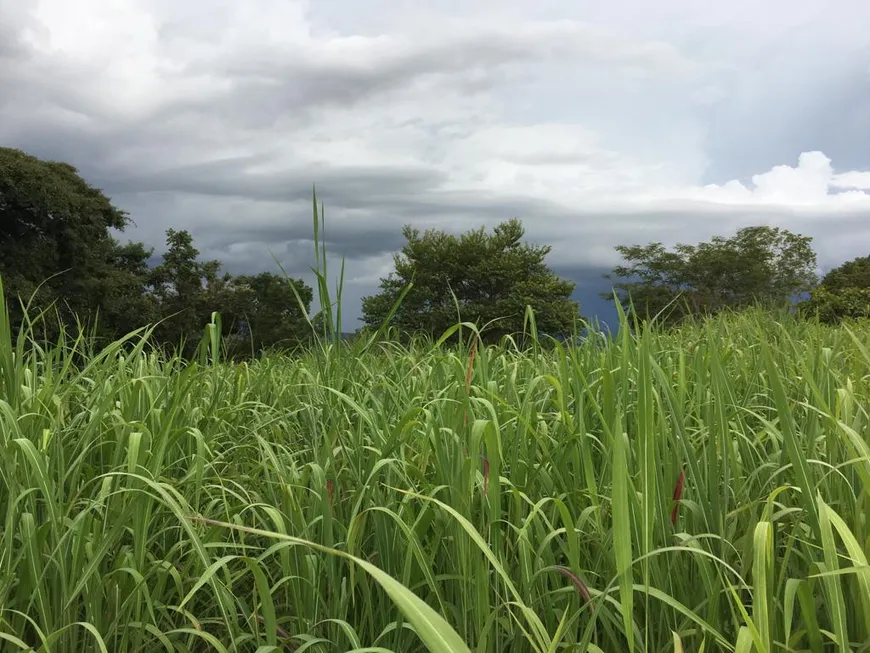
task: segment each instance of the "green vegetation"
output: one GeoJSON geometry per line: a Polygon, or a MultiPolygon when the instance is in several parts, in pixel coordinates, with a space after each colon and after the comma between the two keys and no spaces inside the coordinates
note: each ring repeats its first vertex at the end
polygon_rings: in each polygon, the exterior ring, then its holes
{"type": "Polygon", "coordinates": [[[400,254],[394,256],[395,272],[381,281],[381,293],[362,299],[363,321],[370,327],[380,326],[406,288],[413,282],[413,286],[404,297],[391,322],[399,331],[437,338],[460,320],[472,321],[485,328],[481,333],[485,341],[496,342],[507,335],[522,333],[527,306],[533,306],[539,328],[544,332],[562,335],[572,334],[579,317],[579,306],[571,297],[575,284],[554,275],[544,261],[551,247],[523,244],[524,230],[520,221],[515,219],[501,223],[488,235],[483,228],[456,236],[442,231],[431,230],[422,234],[408,225],[402,231],[407,241],[400,254]]]}
{"type": "Polygon", "coordinates": [[[300,281],[266,273],[235,277],[220,273],[220,261],[200,261],[190,233],[169,229],[162,264],[149,266],[150,252],[140,243],[118,244],[108,233],[127,219],[67,166],[0,149],[0,638],[0,650],[45,652],[274,651],[676,652],[870,651],[870,324],[859,311],[867,279],[865,258],[828,273],[801,311],[779,310],[790,296],[814,286],[815,256],[806,237],[760,226],[667,253],[660,244],[618,248],[629,264],[614,270],[622,327],[615,337],[589,330],[571,347],[537,333],[577,334],[577,305],[569,299],[573,285],[554,276],[543,263],[548,248],[524,245],[519,221],[457,236],[406,229],[407,245],[379,294],[365,300],[368,328],[351,342],[340,341],[341,301],[329,297],[321,216],[314,205],[316,284],[322,312],[308,316],[314,292],[300,281]],[[3,296],[6,280],[11,298],[39,291],[29,309],[3,296]],[[304,343],[290,354],[274,347],[304,343]],[[247,346],[253,360],[238,362],[247,346]]]}
{"type": "Polygon", "coordinates": [[[296,359],[275,355],[241,365],[221,362],[218,317],[207,330],[197,360],[187,364],[151,351],[144,332],[95,352],[84,338],[63,337],[55,346],[37,347],[0,320],[0,515],[0,634],[6,650],[76,651],[400,651],[493,651],[866,650],[870,635],[870,577],[867,516],[870,485],[870,328],[847,329],[751,311],[665,331],[623,329],[613,341],[593,333],[581,346],[536,348],[397,345],[372,339],[351,345],[326,343],[296,359]]]}
{"type": "Polygon", "coordinates": [[[845,319],[853,319],[870,318],[870,256],[856,258],[830,270],[813,290],[809,299],[801,303],[801,309],[809,314],[816,315],[824,322],[835,323],[845,319]]]}
{"type": "MultiPolygon", "coordinates": [[[[39,289],[39,307],[44,308],[54,303],[55,311],[39,323],[49,336],[56,336],[60,324],[74,323],[75,318],[101,310],[103,333],[120,335],[137,327],[152,316],[147,299],[141,291],[148,273],[147,260],[151,253],[140,244],[120,245],[110,234],[109,229],[121,231],[129,224],[128,216],[113,206],[102,192],[88,185],[71,165],[61,162],[43,161],[14,149],[0,148],[0,270],[9,298],[20,296],[26,301],[39,289]]],[[[20,323],[24,315],[18,302],[9,301],[13,322],[20,323]]]]}
{"type": "Polygon", "coordinates": [[[123,231],[129,224],[129,217],[113,205],[103,192],[89,185],[70,164],[39,159],[18,150],[0,147],[0,274],[6,286],[7,304],[14,327],[21,326],[25,316],[45,312],[37,325],[39,338],[56,339],[63,327],[69,328],[81,320],[104,344],[142,326],[160,322],[151,341],[191,356],[203,327],[214,310],[223,314],[223,329],[233,356],[250,356],[274,347],[290,348],[306,341],[311,332],[297,299],[307,316],[314,292],[301,281],[266,272],[238,277],[222,273],[220,260],[201,261],[190,232],[168,228],[166,235],[167,249],[159,266],[148,266],[154,252],[139,242],[118,243],[109,230],[123,231]]]}
{"type": "MultiPolygon", "coordinates": [[[[101,190],[92,187],[67,163],[41,160],[18,150],[0,147],[0,275],[4,280],[12,325],[21,327],[25,314],[43,313],[37,336],[54,340],[62,329],[85,323],[92,334],[106,344],[145,324],[157,324],[151,341],[187,357],[192,356],[201,330],[213,311],[222,314],[222,333],[232,359],[257,357],[261,352],[312,344],[312,331],[323,334],[326,324],[341,324],[340,307],[322,306],[322,314],[309,316],[314,291],[301,280],[264,271],[235,277],[223,272],[220,260],[201,261],[190,232],[171,228],[166,230],[166,249],[159,264],[153,265],[154,251],[140,242],[119,243],[111,233],[125,230],[130,220],[101,190]]],[[[381,281],[379,292],[362,299],[362,335],[390,324],[393,336],[406,342],[417,335],[435,339],[460,320],[477,324],[482,341],[495,344],[507,336],[520,337],[526,327],[527,307],[533,308],[541,332],[564,338],[574,332],[580,316],[578,303],[571,297],[576,284],[553,273],[545,261],[551,247],[525,243],[522,223],[514,218],[497,225],[490,235],[481,227],[458,235],[436,230],[421,232],[410,226],[404,227],[405,245],[394,257],[394,270],[381,281]]],[[[772,310],[788,305],[809,291],[810,298],[800,304],[801,312],[829,322],[870,316],[869,256],[845,263],[818,281],[811,238],[775,227],[753,226],[694,245],[679,244],[670,251],[660,243],[616,246],[624,261],[605,277],[615,280],[605,298],[615,299],[629,318],[675,326],[685,320],[760,305],[772,310]]],[[[325,265],[325,251],[316,250],[316,266],[325,265]]]]}
{"type": "MultiPolygon", "coordinates": [[[[626,278],[612,285],[624,310],[643,320],[654,318],[669,324],[675,324],[687,318],[714,314],[724,309],[741,309],[760,304],[769,308],[785,307],[799,294],[809,291],[816,283],[816,256],[811,246],[811,238],[775,227],[755,226],[741,229],[732,237],[715,236],[709,241],[695,245],[679,244],[668,252],[661,243],[615,247],[627,264],[616,267],[607,278],[626,278]]],[[[613,295],[608,293],[604,297],[613,300],[613,295]]]]}

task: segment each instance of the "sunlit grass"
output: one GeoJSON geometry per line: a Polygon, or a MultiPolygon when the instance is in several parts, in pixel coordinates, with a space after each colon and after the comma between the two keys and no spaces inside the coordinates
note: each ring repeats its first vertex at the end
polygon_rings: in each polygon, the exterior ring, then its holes
{"type": "Polygon", "coordinates": [[[870,327],[834,328],[756,313],[721,318],[673,332],[623,330],[612,340],[593,334],[580,347],[470,348],[371,342],[365,346],[325,343],[309,353],[236,365],[222,363],[208,328],[200,361],[189,364],[152,353],[145,331],[95,353],[81,337],[38,346],[0,322],[0,651],[424,651],[515,651],[870,651],[870,580],[868,527],[870,476],[870,327]]]}

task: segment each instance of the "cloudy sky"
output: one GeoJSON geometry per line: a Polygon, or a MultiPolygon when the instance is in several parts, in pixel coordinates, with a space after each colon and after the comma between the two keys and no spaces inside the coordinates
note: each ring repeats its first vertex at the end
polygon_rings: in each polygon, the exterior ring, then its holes
{"type": "Polygon", "coordinates": [[[358,327],[359,298],[374,291],[400,245],[403,223],[461,231],[515,217],[523,219],[529,240],[554,246],[549,261],[559,273],[578,280],[578,295],[587,312],[600,312],[601,273],[617,262],[614,244],[695,242],[751,224],[776,224],[813,236],[822,269],[870,251],[870,4],[863,0],[609,0],[427,0],[245,0],[0,0],[0,144],[71,162],[137,223],[127,234],[161,249],[166,227],[187,228],[205,257],[221,259],[230,272],[277,271],[273,255],[294,275],[303,275],[311,260],[311,184],[326,204],[328,250],[346,257],[345,329],[358,327]]]}

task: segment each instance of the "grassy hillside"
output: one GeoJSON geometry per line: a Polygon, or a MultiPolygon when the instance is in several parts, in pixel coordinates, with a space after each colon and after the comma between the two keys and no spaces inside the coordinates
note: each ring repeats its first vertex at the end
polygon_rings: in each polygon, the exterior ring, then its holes
{"type": "Polygon", "coordinates": [[[469,351],[381,344],[361,354],[343,343],[303,355],[232,366],[215,360],[213,347],[191,366],[157,356],[140,335],[95,353],[82,338],[39,349],[0,326],[0,650],[85,651],[427,651],[477,651],[870,651],[870,543],[867,520],[870,485],[870,327],[828,328],[753,313],[667,333],[622,331],[615,341],[592,337],[582,346],[519,353],[508,348],[469,351]]]}

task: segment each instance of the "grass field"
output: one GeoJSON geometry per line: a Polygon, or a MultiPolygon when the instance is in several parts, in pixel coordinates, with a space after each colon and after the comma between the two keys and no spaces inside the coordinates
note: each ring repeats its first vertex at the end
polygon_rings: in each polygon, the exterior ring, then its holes
{"type": "Polygon", "coordinates": [[[87,651],[587,651],[870,651],[870,503],[870,327],[830,328],[750,312],[671,332],[622,332],[612,341],[593,335],[582,346],[517,352],[509,347],[474,350],[383,344],[327,345],[297,358],[272,357],[248,364],[225,364],[215,357],[214,341],[191,366],[156,355],[140,335],[97,352],[83,338],[40,349],[0,327],[0,650],[87,651]]]}

